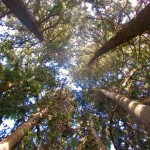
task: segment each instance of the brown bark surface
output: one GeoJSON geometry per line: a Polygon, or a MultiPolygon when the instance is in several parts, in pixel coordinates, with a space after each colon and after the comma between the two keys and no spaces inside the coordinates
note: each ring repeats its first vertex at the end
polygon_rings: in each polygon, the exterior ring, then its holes
{"type": "Polygon", "coordinates": [[[147,105],[145,104],[150,104],[150,97],[146,97],[148,98],[138,101],[141,103],[147,105]]]}
{"type": "Polygon", "coordinates": [[[148,4],[142,11],[137,14],[137,16],[132,19],[127,23],[124,26],[118,33],[103,45],[100,49],[96,51],[95,55],[93,56],[89,62],[89,64],[92,64],[97,58],[103,54],[104,54],[120,45],[124,43],[129,41],[138,35],[141,35],[142,33],[150,30],[150,4],[148,4]]]}
{"type": "Polygon", "coordinates": [[[2,1],[6,6],[8,8],[12,11],[10,12],[13,12],[18,19],[30,30],[40,41],[43,41],[43,36],[36,22],[36,21],[32,15],[27,8],[23,0],[2,0],[2,1]]]}
{"type": "Polygon", "coordinates": [[[26,133],[27,135],[28,131],[30,131],[39,121],[41,119],[45,116],[46,116],[48,112],[48,108],[46,108],[40,112],[37,113],[32,116],[28,121],[24,123],[19,127],[11,134],[1,142],[0,143],[0,150],[11,150],[15,148],[15,147],[25,135],[26,133]]]}
{"type": "Polygon", "coordinates": [[[123,95],[115,93],[116,92],[107,91],[104,89],[100,89],[101,94],[102,93],[107,97],[115,101],[119,106],[130,114],[134,117],[140,122],[144,125],[150,135],[150,107],[142,104],[138,102],[134,101],[132,101],[132,100],[128,98],[123,95]]]}

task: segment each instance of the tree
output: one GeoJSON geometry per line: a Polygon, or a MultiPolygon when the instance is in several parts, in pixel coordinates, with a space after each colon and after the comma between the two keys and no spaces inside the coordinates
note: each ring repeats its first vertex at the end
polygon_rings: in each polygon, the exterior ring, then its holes
{"type": "Polygon", "coordinates": [[[13,12],[16,16],[30,31],[41,41],[43,41],[43,36],[33,16],[28,10],[23,0],[19,0],[15,1],[15,0],[12,1],[2,0],[3,2],[6,6],[7,7],[9,8],[11,12],[13,12]]]}
{"type": "Polygon", "coordinates": [[[148,4],[142,11],[137,14],[137,16],[132,19],[122,27],[122,29],[118,31],[114,37],[113,37],[108,41],[97,51],[91,59],[89,63],[90,64],[92,64],[97,58],[103,54],[107,53],[108,51],[113,49],[118,46],[126,42],[130,41],[130,40],[138,35],[141,35],[142,33],[150,30],[150,4],[148,4]]]}
{"type": "Polygon", "coordinates": [[[100,90],[104,95],[113,100],[121,107],[126,111],[135,117],[138,121],[142,123],[149,132],[149,128],[150,122],[148,118],[150,117],[150,109],[149,107],[144,105],[137,102],[131,101],[129,98],[125,97],[124,96],[113,92],[107,91],[103,89],[100,89],[100,90]]]}
{"type": "Polygon", "coordinates": [[[32,104],[33,103],[29,100],[31,99],[35,99],[33,100],[38,101],[40,94],[41,91],[51,90],[55,87],[54,72],[53,67],[45,66],[43,66],[42,61],[43,61],[42,56],[39,56],[39,52],[36,52],[36,56],[33,55],[34,49],[25,49],[21,51],[19,51],[14,48],[13,41],[5,39],[4,41],[1,41],[0,46],[1,67],[0,74],[0,100],[1,98],[0,105],[0,121],[2,121],[2,118],[7,118],[11,116],[15,117],[15,115],[23,116],[28,110],[30,108],[24,109],[23,110],[23,106],[32,104]],[[14,107],[9,111],[10,106],[14,107]],[[39,63],[38,65],[36,64],[39,63]]]}
{"type": "Polygon", "coordinates": [[[133,116],[134,115],[123,109],[126,106],[121,107],[114,101],[103,94],[99,89],[108,89],[126,98],[129,97],[128,104],[135,104],[145,107],[142,103],[149,107],[150,86],[149,61],[150,56],[149,49],[149,39],[148,34],[142,34],[118,47],[117,46],[115,51],[110,51],[104,55],[92,65],[92,68],[87,66],[87,62],[97,50],[101,47],[115,35],[124,29],[118,30],[127,22],[134,22],[131,18],[149,4],[147,0],[138,1],[134,7],[129,1],[123,1],[101,0],[93,1],[89,0],[85,1],[77,0],[72,1],[66,0],[52,1],[42,0],[25,0],[26,10],[36,18],[36,24],[39,27],[44,38],[44,43],[40,43],[12,13],[1,1],[0,6],[0,15],[1,19],[0,30],[2,29],[0,36],[0,110],[0,121],[2,130],[0,130],[0,140],[3,141],[7,136],[17,132],[26,123],[35,116],[31,114],[37,114],[43,110],[48,109],[48,113],[36,123],[32,129],[26,132],[16,145],[15,149],[51,149],[55,150],[62,149],[94,150],[99,149],[103,145],[110,150],[113,144],[116,149],[150,149],[149,144],[150,137],[141,120],[140,124],[133,116]],[[13,120],[14,126],[10,128],[7,124],[7,119],[13,120]],[[130,102],[131,99],[135,102],[130,102]]]}
{"type": "MultiPolygon", "coordinates": [[[[140,124],[129,115],[129,113],[125,111],[120,107],[118,107],[118,104],[112,101],[99,91],[99,87],[111,90],[126,96],[133,100],[137,102],[138,99],[143,99],[140,103],[144,102],[144,98],[148,97],[149,86],[148,85],[149,81],[148,74],[149,67],[148,62],[149,58],[149,49],[146,41],[147,36],[143,35],[136,39],[129,45],[124,45],[124,47],[114,52],[110,52],[106,55],[103,56],[100,60],[93,64],[92,68],[87,68],[86,64],[89,55],[84,55],[84,53],[80,53],[81,55],[80,59],[80,64],[72,71],[73,81],[82,89],[80,93],[85,93],[83,94],[79,94],[81,98],[80,99],[80,104],[84,103],[84,107],[87,107],[87,109],[91,109],[94,111],[93,113],[99,120],[93,124],[97,127],[97,133],[101,133],[100,134],[103,139],[104,137],[103,142],[110,141],[111,141],[116,149],[122,148],[123,149],[127,149],[131,147],[135,149],[145,145],[143,139],[147,139],[149,142],[149,137],[143,128],[142,123],[140,124]],[[137,140],[133,137],[139,137],[137,140]],[[135,143],[137,143],[137,147],[136,148],[135,143]],[[140,54],[138,53],[140,49],[140,54]]],[[[92,50],[90,48],[86,47],[87,52],[92,50]]],[[[109,146],[109,142],[105,145],[109,146]]]]}
{"type": "MultiPolygon", "coordinates": [[[[37,107],[38,112],[31,115],[31,116],[28,121],[25,122],[20,126],[6,138],[1,142],[0,143],[0,148],[8,150],[13,149],[14,149],[23,138],[26,134],[36,126],[37,126],[45,119],[47,119],[49,121],[51,121],[51,119],[55,118],[56,115],[60,115],[61,113],[61,116],[66,115],[67,112],[68,117],[72,111],[73,105],[71,97],[71,92],[70,94],[68,90],[67,96],[62,95],[62,91],[63,89],[61,89],[51,97],[49,95],[44,97],[38,105],[40,107],[37,107]],[[68,98],[67,100],[65,99],[68,98]],[[69,98],[70,96],[70,100],[69,98]]],[[[63,120],[64,125],[62,126],[60,126],[59,130],[63,131],[62,134],[66,134],[64,133],[70,130],[66,128],[68,127],[69,129],[68,122],[64,122],[67,120],[63,120]]],[[[67,89],[64,89],[64,91],[67,92],[67,89]]],[[[58,124],[54,126],[57,127],[58,124]]],[[[39,132],[41,131],[37,131],[39,132]]],[[[41,133],[37,133],[39,134],[41,133]]],[[[42,135],[38,135],[40,136],[42,135]]]]}
{"type": "Polygon", "coordinates": [[[39,120],[48,115],[48,108],[45,108],[45,109],[41,111],[36,113],[37,114],[33,114],[33,118],[32,116],[28,121],[24,123],[12,133],[5,139],[1,142],[0,143],[0,149],[10,150],[15,148],[16,146],[25,135],[26,134],[37,124],[39,123],[37,122],[41,121],[39,120]]]}

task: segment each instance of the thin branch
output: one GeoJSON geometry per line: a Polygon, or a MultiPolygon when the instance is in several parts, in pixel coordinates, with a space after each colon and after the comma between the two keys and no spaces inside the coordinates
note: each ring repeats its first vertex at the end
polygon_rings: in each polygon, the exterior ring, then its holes
{"type": "Polygon", "coordinates": [[[96,130],[94,128],[94,124],[91,114],[89,117],[89,120],[91,132],[95,139],[97,145],[97,149],[100,150],[106,150],[106,148],[101,139],[96,132],[96,130]]]}
{"type": "Polygon", "coordinates": [[[57,13],[53,14],[50,12],[47,16],[38,21],[38,23],[39,25],[51,18],[52,17],[57,16],[61,13],[57,13]]]}
{"type": "Polygon", "coordinates": [[[109,130],[109,134],[112,142],[115,148],[116,150],[117,148],[117,144],[116,146],[115,141],[112,133],[112,129],[113,117],[115,112],[117,108],[116,106],[113,106],[111,112],[110,119],[109,130]]]}
{"type": "Polygon", "coordinates": [[[61,17],[59,17],[59,18],[54,24],[49,26],[45,28],[44,28],[42,32],[44,32],[49,29],[56,27],[60,22],[61,21],[61,17]]]}

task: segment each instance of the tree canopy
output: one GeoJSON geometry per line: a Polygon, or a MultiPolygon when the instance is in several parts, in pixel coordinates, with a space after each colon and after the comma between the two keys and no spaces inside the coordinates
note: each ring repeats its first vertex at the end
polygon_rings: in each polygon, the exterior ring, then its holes
{"type": "Polygon", "coordinates": [[[0,3],[0,16],[1,20],[0,25],[0,150],[7,149],[24,150],[28,149],[35,150],[87,150],[140,149],[150,149],[150,123],[149,119],[150,115],[150,52],[149,48],[150,14],[150,3],[146,0],[137,1],[134,5],[131,0],[106,0],[108,1],[100,0],[95,1],[89,0],[82,1],[80,0],[32,0],[2,0],[0,3]]]}

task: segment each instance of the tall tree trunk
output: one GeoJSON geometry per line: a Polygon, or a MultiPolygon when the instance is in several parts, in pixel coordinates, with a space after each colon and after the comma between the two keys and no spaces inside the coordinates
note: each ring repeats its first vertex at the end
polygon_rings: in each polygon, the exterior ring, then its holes
{"type": "Polygon", "coordinates": [[[97,149],[100,150],[107,150],[101,139],[96,132],[96,129],[95,131],[93,120],[91,114],[89,118],[90,128],[91,132],[95,139],[96,145],[97,143],[97,149]]]}
{"type": "Polygon", "coordinates": [[[104,89],[100,89],[100,92],[104,94],[107,97],[115,101],[119,106],[130,114],[134,116],[137,120],[143,124],[150,135],[150,107],[142,104],[138,102],[133,101],[123,95],[113,92],[109,91],[107,91],[104,89]]]}
{"type": "Polygon", "coordinates": [[[39,120],[48,115],[48,109],[49,111],[48,107],[46,108],[41,111],[37,113],[32,115],[32,116],[28,121],[24,123],[19,127],[11,134],[6,138],[2,141],[0,143],[0,150],[11,150],[15,148],[20,141],[28,132],[29,131],[39,122],[39,120]]]}
{"type": "Polygon", "coordinates": [[[40,41],[43,41],[43,36],[36,22],[34,17],[31,14],[27,8],[23,0],[2,0],[2,1],[6,6],[8,8],[12,11],[10,12],[13,12],[18,19],[30,30],[40,41]]]}
{"type": "Polygon", "coordinates": [[[102,46],[95,54],[91,59],[89,63],[90,64],[92,64],[97,58],[103,54],[104,54],[120,45],[126,42],[130,41],[130,40],[138,35],[142,34],[143,32],[148,31],[150,30],[150,4],[148,4],[142,11],[137,14],[137,16],[132,19],[127,23],[124,26],[119,32],[102,46]]]}

